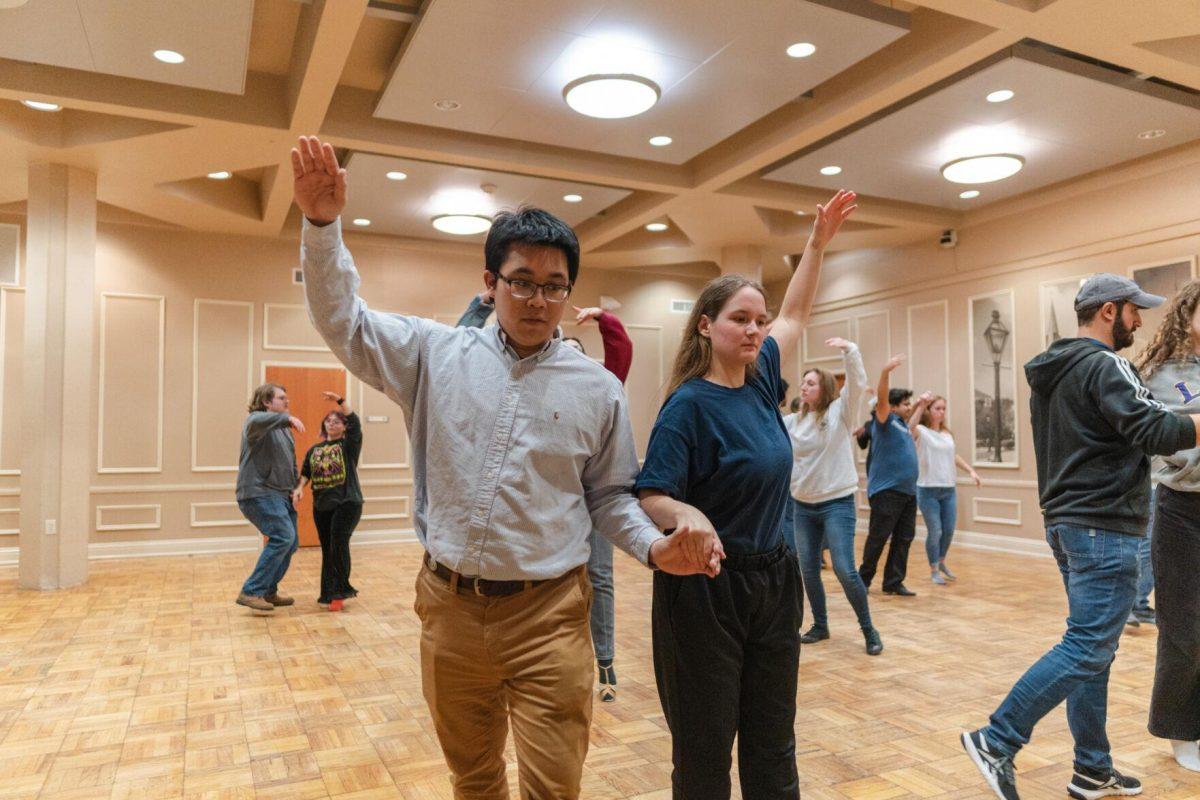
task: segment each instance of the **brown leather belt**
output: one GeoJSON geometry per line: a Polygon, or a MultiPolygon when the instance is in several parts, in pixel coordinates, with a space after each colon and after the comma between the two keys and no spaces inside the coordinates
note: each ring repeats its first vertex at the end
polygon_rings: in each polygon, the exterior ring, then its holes
{"type": "Polygon", "coordinates": [[[452,591],[458,592],[465,591],[473,593],[479,596],[494,597],[509,596],[548,582],[544,580],[524,580],[498,581],[462,575],[437,562],[427,553],[424,559],[425,566],[437,577],[450,584],[452,591]]]}

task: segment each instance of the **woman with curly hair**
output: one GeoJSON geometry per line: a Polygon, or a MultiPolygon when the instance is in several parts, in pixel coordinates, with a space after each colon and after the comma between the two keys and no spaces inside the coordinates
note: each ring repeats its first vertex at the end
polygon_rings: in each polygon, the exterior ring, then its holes
{"type": "MultiPolygon", "coordinates": [[[[1148,726],[1151,735],[1171,740],[1177,763],[1190,770],[1200,771],[1200,447],[1155,459],[1154,475],[1158,483],[1153,502],[1152,560],[1159,632],[1156,669],[1148,726]]],[[[1200,281],[1192,281],[1173,299],[1152,341],[1136,362],[1153,397],[1173,411],[1193,414],[1200,410],[1200,281]]]]}

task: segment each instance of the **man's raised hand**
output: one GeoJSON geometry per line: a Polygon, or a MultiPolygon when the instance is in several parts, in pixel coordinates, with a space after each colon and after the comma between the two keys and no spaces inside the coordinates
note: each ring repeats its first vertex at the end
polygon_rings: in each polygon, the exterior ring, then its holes
{"type": "Polygon", "coordinates": [[[300,210],[311,223],[318,225],[328,225],[340,216],[346,204],[346,170],[339,167],[332,145],[320,142],[319,138],[302,136],[291,152],[294,181],[294,198],[300,210]]]}

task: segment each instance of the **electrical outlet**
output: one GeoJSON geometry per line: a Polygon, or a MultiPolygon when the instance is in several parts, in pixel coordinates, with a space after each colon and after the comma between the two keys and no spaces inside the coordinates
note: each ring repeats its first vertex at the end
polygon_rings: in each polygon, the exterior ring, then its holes
{"type": "Polygon", "coordinates": [[[46,536],[52,536],[57,535],[57,522],[53,519],[46,519],[44,528],[46,536]]]}

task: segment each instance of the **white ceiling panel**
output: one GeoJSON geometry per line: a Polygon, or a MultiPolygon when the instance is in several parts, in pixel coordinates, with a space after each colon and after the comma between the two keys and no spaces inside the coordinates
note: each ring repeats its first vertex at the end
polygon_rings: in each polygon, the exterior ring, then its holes
{"type": "Polygon", "coordinates": [[[572,225],[576,225],[629,195],[629,191],[624,190],[361,153],[355,153],[348,160],[348,203],[342,218],[347,230],[356,230],[351,221],[357,217],[371,220],[370,226],[356,229],[363,231],[429,239],[482,242],[486,235],[456,236],[442,233],[432,228],[431,219],[439,214],[460,213],[492,215],[501,210],[533,205],[546,209],[572,225]],[[407,173],[406,180],[392,181],[385,176],[390,170],[407,173]],[[569,194],[579,194],[583,200],[569,204],[561,198],[569,194]],[[480,188],[485,183],[495,187],[489,195],[480,188]]]}
{"type": "Polygon", "coordinates": [[[950,208],[962,209],[1013,196],[1200,138],[1200,109],[1018,57],[1010,56],[768,173],[767,178],[826,188],[851,187],[862,193],[950,208]],[[991,153],[1013,153],[1026,159],[1024,168],[1009,179],[971,186],[952,183],[941,178],[940,168],[953,159],[991,153]],[[1010,101],[990,104],[985,96],[1001,88],[1016,92],[1010,101]],[[1165,136],[1148,140],[1137,138],[1140,131],[1165,129],[1165,136]],[[819,174],[821,167],[839,165],[844,172],[832,177],[819,174]],[[959,193],[976,188],[982,195],[972,200],[961,200],[959,193]]]}
{"type": "Polygon", "coordinates": [[[166,0],[36,0],[21,7],[0,12],[0,57],[49,65],[231,93],[243,92],[253,15],[253,0],[208,0],[202,3],[166,0]],[[162,63],[153,57],[154,50],[171,49],[185,56],[185,62],[175,65],[162,63]]]}
{"type": "Polygon", "coordinates": [[[803,0],[759,0],[734,6],[726,0],[440,0],[430,5],[392,80],[385,88],[375,113],[382,118],[680,164],[902,36],[905,27],[803,0]],[[657,82],[663,93],[658,105],[640,116],[619,120],[595,120],[572,111],[561,97],[564,85],[587,74],[636,73],[657,82]],[[816,55],[792,60],[784,51],[799,40],[817,45],[816,55]],[[445,113],[433,107],[439,98],[460,102],[461,109],[445,113]],[[663,149],[650,146],[647,139],[659,135],[671,136],[675,143],[663,149]]]}

